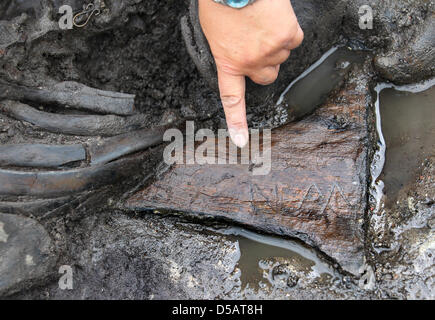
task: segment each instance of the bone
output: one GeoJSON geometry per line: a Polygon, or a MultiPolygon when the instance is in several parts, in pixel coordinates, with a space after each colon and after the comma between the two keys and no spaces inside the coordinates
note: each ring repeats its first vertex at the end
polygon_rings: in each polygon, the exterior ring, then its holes
{"type": "Polygon", "coordinates": [[[0,103],[0,110],[15,119],[25,121],[51,132],[83,136],[113,136],[139,129],[143,121],[140,115],[127,117],[122,117],[114,115],[72,115],[56,114],[40,111],[20,102],[7,100],[0,103]]]}
{"type": "Polygon", "coordinates": [[[2,82],[0,82],[0,98],[24,101],[31,101],[46,104],[54,104],[68,106],[80,110],[87,110],[105,114],[126,115],[130,115],[134,114],[134,103],[135,95],[100,90],[88,87],[82,84],[75,82],[61,82],[51,87],[43,88],[35,88],[18,85],[2,82]]]}
{"type": "Polygon", "coordinates": [[[95,142],[89,145],[89,153],[91,165],[95,165],[107,163],[121,157],[159,144],[163,142],[163,136],[165,131],[170,128],[180,127],[181,121],[177,123],[161,126],[150,129],[144,129],[132,132],[106,139],[103,141],[95,142]]]}
{"type": "Polygon", "coordinates": [[[31,172],[26,172],[0,169],[0,196],[33,196],[41,198],[45,198],[60,197],[75,194],[87,190],[93,190],[106,185],[123,182],[127,177],[131,177],[132,173],[140,169],[143,163],[126,158],[104,165],[61,171],[31,172]]]}
{"type": "Polygon", "coordinates": [[[38,167],[43,168],[58,167],[76,161],[86,160],[86,153],[84,148],[81,144],[71,145],[55,145],[33,144],[19,144],[17,145],[4,145],[0,146],[0,166],[38,167]]]}
{"type": "MultiPolygon", "coordinates": [[[[275,233],[282,236],[298,238],[308,244],[318,248],[338,262],[345,271],[357,275],[364,260],[363,225],[367,202],[367,170],[369,150],[368,137],[368,112],[371,99],[369,74],[360,70],[360,76],[344,83],[337,95],[341,99],[331,98],[320,108],[300,121],[291,123],[272,131],[270,144],[265,144],[263,135],[263,156],[270,151],[269,161],[259,161],[257,166],[239,161],[230,163],[227,146],[220,152],[218,140],[210,145],[219,147],[211,152],[213,158],[210,164],[188,163],[187,147],[183,158],[156,180],[127,198],[125,205],[126,209],[140,211],[178,212],[188,218],[202,219],[206,217],[228,221],[268,233],[275,233]],[[264,168],[263,174],[254,173],[264,168]],[[269,146],[268,152],[264,147],[269,146]]],[[[261,141],[251,136],[251,143],[261,141]]],[[[252,156],[253,147],[245,149],[252,156]]],[[[196,149],[195,155],[202,149],[196,149]]]]}

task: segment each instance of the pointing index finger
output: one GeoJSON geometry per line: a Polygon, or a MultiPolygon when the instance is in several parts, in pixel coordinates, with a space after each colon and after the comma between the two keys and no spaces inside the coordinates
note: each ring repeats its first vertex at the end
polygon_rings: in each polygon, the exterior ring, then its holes
{"type": "Polygon", "coordinates": [[[241,75],[235,75],[218,68],[218,79],[220,95],[226,118],[229,134],[234,144],[241,148],[242,148],[249,142],[249,135],[246,117],[245,90],[245,76],[241,75]]]}

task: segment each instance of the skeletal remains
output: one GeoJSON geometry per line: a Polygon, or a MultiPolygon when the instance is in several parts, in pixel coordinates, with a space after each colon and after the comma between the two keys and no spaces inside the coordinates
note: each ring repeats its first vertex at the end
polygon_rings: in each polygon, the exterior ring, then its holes
{"type": "Polygon", "coordinates": [[[55,169],[73,162],[82,161],[87,161],[90,167],[76,169],[45,172],[24,172],[0,169],[0,194],[7,195],[33,195],[44,196],[54,194],[62,194],[81,191],[88,186],[91,181],[97,179],[103,182],[105,173],[112,165],[105,165],[110,162],[128,154],[159,144],[162,140],[165,126],[149,129],[136,130],[144,119],[139,115],[134,113],[134,95],[98,90],[73,82],[64,82],[52,88],[31,88],[0,83],[1,97],[15,100],[3,100],[0,104],[0,111],[15,119],[28,122],[51,132],[76,135],[91,136],[111,136],[100,141],[87,144],[63,145],[46,145],[42,144],[34,145],[25,144],[5,145],[0,146],[0,165],[15,167],[34,167],[55,169]],[[106,114],[80,115],[57,114],[40,111],[16,100],[37,102],[47,104],[68,105],[79,110],[86,110],[106,114]],[[62,184],[64,188],[58,187],[63,181],[68,183],[62,184]]]}

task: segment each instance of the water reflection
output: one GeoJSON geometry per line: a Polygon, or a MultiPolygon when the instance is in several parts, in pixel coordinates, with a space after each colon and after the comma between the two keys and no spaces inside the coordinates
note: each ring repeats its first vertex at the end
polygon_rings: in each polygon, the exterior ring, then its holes
{"type": "Polygon", "coordinates": [[[248,286],[252,288],[257,288],[268,284],[277,287],[292,287],[298,284],[299,279],[310,280],[328,275],[331,279],[339,276],[335,270],[319,257],[315,251],[296,242],[276,237],[264,235],[260,234],[236,227],[214,230],[218,233],[227,235],[230,240],[237,241],[240,253],[240,257],[237,265],[240,270],[242,287],[248,286]]]}

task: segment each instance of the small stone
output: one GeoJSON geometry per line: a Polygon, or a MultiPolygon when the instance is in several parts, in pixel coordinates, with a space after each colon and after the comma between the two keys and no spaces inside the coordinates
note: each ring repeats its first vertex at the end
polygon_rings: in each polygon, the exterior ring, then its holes
{"type": "Polygon", "coordinates": [[[42,283],[52,272],[56,262],[56,257],[53,251],[52,243],[48,234],[42,226],[32,219],[22,217],[14,215],[0,213],[0,297],[9,295],[42,283]]]}
{"type": "Polygon", "coordinates": [[[7,136],[9,137],[13,137],[15,134],[15,129],[12,127],[10,127],[7,132],[7,136]]]}
{"type": "Polygon", "coordinates": [[[299,277],[296,275],[292,273],[293,274],[290,274],[287,280],[287,286],[290,287],[295,287],[297,284],[299,280],[299,277]]]}

